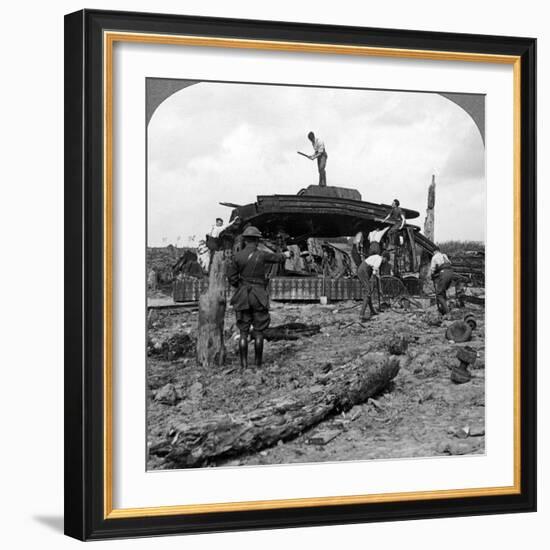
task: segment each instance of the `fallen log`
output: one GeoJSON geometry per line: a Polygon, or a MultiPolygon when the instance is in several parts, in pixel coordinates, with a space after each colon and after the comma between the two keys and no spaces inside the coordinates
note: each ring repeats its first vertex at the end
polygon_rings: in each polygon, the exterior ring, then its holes
{"type": "Polygon", "coordinates": [[[381,352],[371,352],[333,369],[323,379],[323,383],[302,388],[278,398],[263,402],[253,412],[237,415],[217,415],[196,423],[182,423],[176,426],[176,433],[166,440],[154,445],[149,449],[149,453],[165,458],[165,467],[197,467],[217,459],[257,451],[275,444],[279,441],[292,439],[334,413],[345,411],[378,393],[396,376],[399,370],[399,358],[381,352]]]}
{"type": "Polygon", "coordinates": [[[286,323],[288,324],[270,327],[264,331],[264,335],[265,339],[270,341],[289,340],[297,340],[302,337],[309,337],[320,332],[320,325],[315,324],[309,325],[302,323],[286,323]]]}

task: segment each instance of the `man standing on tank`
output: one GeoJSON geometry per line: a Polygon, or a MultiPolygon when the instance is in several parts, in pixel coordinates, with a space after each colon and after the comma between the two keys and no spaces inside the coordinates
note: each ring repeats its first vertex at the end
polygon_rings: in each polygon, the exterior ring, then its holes
{"type": "Polygon", "coordinates": [[[230,284],[236,289],[231,301],[235,311],[237,326],[240,332],[239,345],[240,364],[243,369],[248,368],[248,339],[250,328],[253,327],[253,332],[255,355],[255,364],[260,367],[262,362],[264,339],[263,333],[268,327],[270,322],[269,307],[268,281],[266,274],[268,264],[282,263],[290,256],[290,252],[276,253],[259,250],[258,246],[263,234],[255,227],[249,226],[242,234],[245,244],[244,248],[236,253],[228,268],[227,274],[230,284]]]}
{"type": "Polygon", "coordinates": [[[318,138],[317,139],[314,133],[311,130],[308,134],[308,138],[311,142],[314,150],[314,154],[308,157],[312,160],[318,159],[317,160],[319,175],[319,186],[326,187],[327,183],[326,178],[326,165],[328,157],[325,147],[325,143],[318,138]]]}

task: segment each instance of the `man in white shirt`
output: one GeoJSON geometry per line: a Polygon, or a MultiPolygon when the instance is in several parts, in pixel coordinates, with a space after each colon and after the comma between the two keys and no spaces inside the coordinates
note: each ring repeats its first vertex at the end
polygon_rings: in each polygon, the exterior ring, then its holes
{"type": "Polygon", "coordinates": [[[219,238],[220,234],[232,225],[237,221],[238,217],[237,217],[231,222],[225,225],[222,218],[216,218],[216,223],[211,229],[208,235],[214,238],[219,238]]]}
{"type": "Polygon", "coordinates": [[[450,261],[446,254],[442,253],[438,247],[436,247],[430,265],[430,274],[434,284],[436,295],[436,301],[439,312],[444,315],[448,313],[449,309],[447,303],[447,299],[446,292],[452,284],[454,277],[454,272],[450,261]]]}
{"type": "Polygon", "coordinates": [[[382,255],[376,254],[370,256],[364,260],[358,268],[357,275],[361,283],[363,290],[363,302],[360,314],[360,319],[364,321],[368,320],[373,315],[377,314],[372,302],[372,293],[376,279],[379,278],[380,269],[383,263],[389,261],[389,254],[385,251],[382,255]],[[369,312],[368,317],[366,314],[367,304],[369,308],[369,312]]]}
{"type": "Polygon", "coordinates": [[[380,242],[386,233],[389,229],[389,226],[381,230],[374,230],[370,232],[368,236],[369,244],[367,255],[368,256],[379,254],[381,253],[382,249],[380,242]]]}
{"type": "Polygon", "coordinates": [[[326,186],[326,164],[328,156],[326,152],[325,146],[324,142],[319,139],[315,137],[315,135],[312,131],[308,133],[308,138],[311,142],[314,150],[314,154],[308,157],[312,160],[318,159],[317,160],[319,175],[319,186],[326,186]]]}

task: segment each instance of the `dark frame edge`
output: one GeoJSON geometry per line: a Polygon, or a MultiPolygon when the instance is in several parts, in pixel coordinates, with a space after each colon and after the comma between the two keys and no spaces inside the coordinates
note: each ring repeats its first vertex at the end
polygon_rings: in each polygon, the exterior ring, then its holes
{"type": "Polygon", "coordinates": [[[65,239],[64,274],[65,282],[64,305],[65,323],[64,406],[64,531],[66,535],[82,540],[86,539],[86,492],[84,488],[85,464],[84,370],[83,351],[84,319],[83,296],[84,268],[83,231],[84,219],[83,215],[84,125],[85,90],[84,83],[84,12],[80,11],[65,16],[64,21],[64,224],[65,239]]]}
{"type": "Polygon", "coordinates": [[[525,48],[521,55],[521,79],[520,83],[521,95],[521,157],[520,161],[521,183],[521,353],[521,409],[521,494],[525,500],[524,512],[537,512],[537,326],[537,180],[536,176],[537,150],[536,146],[537,138],[536,116],[537,104],[537,40],[533,38],[526,41],[525,48]]]}

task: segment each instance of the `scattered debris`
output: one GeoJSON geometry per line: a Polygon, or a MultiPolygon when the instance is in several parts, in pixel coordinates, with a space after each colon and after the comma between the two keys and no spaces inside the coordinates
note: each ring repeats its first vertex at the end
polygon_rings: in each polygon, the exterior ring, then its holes
{"type": "Polygon", "coordinates": [[[203,391],[203,384],[199,382],[196,382],[190,386],[187,392],[188,397],[192,400],[196,400],[201,398],[203,391]]]}
{"type": "MultiPolygon", "coordinates": [[[[302,395],[305,406],[330,403],[335,387],[333,373],[367,351],[387,351],[388,334],[405,335],[409,341],[405,354],[394,356],[402,370],[382,394],[378,391],[372,396],[376,402],[361,401],[355,405],[342,399],[326,417],[319,417],[310,426],[300,430],[293,422],[302,404],[295,410],[282,406],[271,424],[259,421],[258,432],[274,431],[275,442],[267,447],[251,448],[197,460],[196,466],[226,465],[227,461],[238,460],[241,465],[286,464],[324,460],[357,460],[431,456],[441,440],[470,444],[472,453],[481,453],[485,447],[485,437],[474,435],[483,431],[485,412],[484,373],[485,353],[484,339],[485,319],[479,307],[470,305],[456,320],[462,320],[466,312],[473,312],[477,322],[476,337],[466,344],[451,345],[443,336],[444,329],[423,322],[424,311],[406,313],[390,310],[377,316],[376,322],[342,328],[358,318],[359,303],[348,300],[331,309],[317,303],[273,302],[272,326],[292,323],[319,324],[322,332],[299,340],[283,340],[266,343],[265,364],[260,370],[252,367],[244,371],[239,368],[237,351],[230,340],[237,333],[234,312],[228,307],[225,319],[227,358],[224,367],[200,367],[194,354],[167,361],[157,352],[147,357],[148,411],[149,469],[167,469],[181,467],[167,455],[194,435],[178,429],[183,425],[196,426],[201,422],[216,417],[229,423],[237,422],[271,403],[281,403],[302,395]],[[455,353],[469,345],[477,354],[477,359],[469,369],[477,375],[468,383],[457,388],[449,379],[453,365],[459,363],[455,353]],[[316,431],[337,430],[342,434],[328,445],[306,445],[307,437],[316,431]],[[172,407],[156,400],[156,393],[169,382],[177,389],[178,400],[172,407]],[[461,439],[445,433],[454,422],[457,427],[470,425],[469,438],[461,439]]],[[[186,332],[195,339],[197,314],[186,309],[155,309],[154,327],[149,330],[149,339],[160,347],[173,334],[186,332]]],[[[343,397],[354,390],[355,385],[337,387],[343,397]]],[[[229,430],[227,442],[232,447],[234,431],[229,430]]],[[[241,429],[251,434],[247,423],[241,429]]],[[[441,320],[433,305],[430,310],[441,320]]],[[[452,321],[444,319],[445,329],[452,321]]]]}
{"type": "Polygon", "coordinates": [[[457,438],[461,439],[465,439],[469,437],[470,433],[470,428],[469,426],[465,426],[454,430],[453,435],[457,438]]]}
{"type": "Polygon", "coordinates": [[[485,434],[485,429],[483,425],[475,425],[470,428],[470,432],[469,433],[470,437],[477,437],[484,436],[485,434]]]}
{"type": "Polygon", "coordinates": [[[436,327],[437,326],[441,326],[442,322],[442,317],[440,313],[436,311],[430,310],[428,310],[422,317],[422,321],[427,324],[427,325],[436,327]]]}
{"type": "Polygon", "coordinates": [[[462,455],[471,454],[477,447],[477,445],[469,442],[463,441],[444,441],[439,444],[436,449],[439,454],[458,455],[462,455]]]}
{"type": "Polygon", "coordinates": [[[476,361],[477,357],[477,353],[472,347],[468,346],[464,346],[458,348],[456,355],[462,365],[463,363],[465,367],[472,366],[476,361]]]}
{"type": "Polygon", "coordinates": [[[178,396],[177,391],[174,385],[170,383],[168,383],[157,391],[155,395],[155,401],[161,403],[170,405],[174,405],[178,400],[178,396]]]}
{"type": "Polygon", "coordinates": [[[469,346],[459,347],[456,355],[460,363],[454,366],[451,373],[451,381],[457,384],[461,384],[469,382],[471,380],[472,376],[468,369],[469,366],[473,366],[477,358],[477,352],[469,346]]]}
{"type": "Polygon", "coordinates": [[[326,430],[324,431],[320,431],[308,438],[308,444],[319,445],[325,445],[337,437],[341,432],[337,430],[326,430]]]}
{"type": "Polygon", "coordinates": [[[167,360],[173,360],[185,356],[194,356],[196,345],[195,339],[189,334],[184,332],[180,332],[170,336],[167,340],[161,341],[149,339],[147,347],[148,355],[158,355],[167,360]]]}
{"type": "Polygon", "coordinates": [[[381,411],[385,409],[384,408],[380,403],[380,402],[373,398],[368,399],[368,403],[372,404],[375,408],[381,411]]]}
{"type": "Polygon", "coordinates": [[[320,325],[314,324],[309,325],[302,323],[287,323],[287,324],[271,327],[264,331],[264,336],[266,340],[274,341],[283,340],[297,340],[302,337],[308,337],[313,335],[319,333],[321,328],[320,325]]]}
{"type": "Polygon", "coordinates": [[[473,331],[477,328],[477,324],[475,320],[474,315],[471,313],[469,313],[465,315],[463,320],[471,327],[472,331],[473,331]]]}
{"type": "Polygon", "coordinates": [[[448,340],[459,343],[469,341],[472,335],[472,327],[464,321],[455,321],[448,327],[446,331],[445,336],[448,340]]]}
{"type": "Polygon", "coordinates": [[[387,343],[387,348],[390,354],[395,355],[402,355],[406,353],[409,343],[409,339],[405,336],[401,335],[393,334],[389,339],[387,343]]]}

